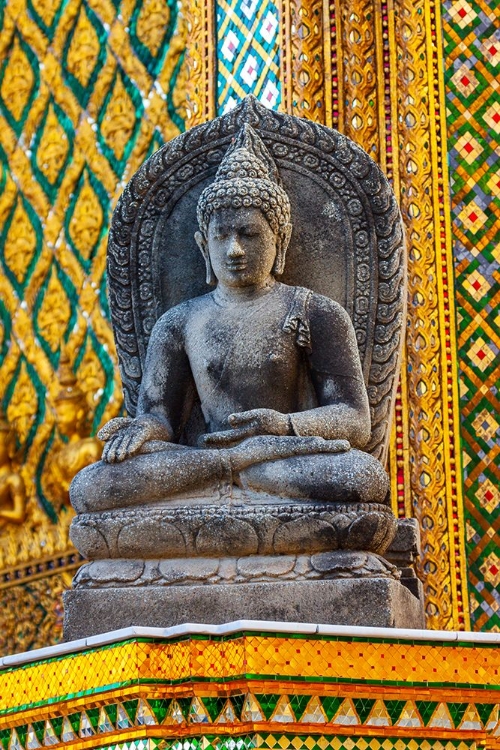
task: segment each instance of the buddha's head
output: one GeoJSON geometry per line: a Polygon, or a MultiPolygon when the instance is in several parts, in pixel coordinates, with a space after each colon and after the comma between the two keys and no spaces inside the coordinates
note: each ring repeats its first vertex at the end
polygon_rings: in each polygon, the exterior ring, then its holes
{"type": "Polygon", "coordinates": [[[277,168],[265,145],[249,125],[244,125],[221,163],[214,181],[203,192],[198,202],[197,213],[200,230],[195,236],[206,262],[208,283],[220,282],[229,286],[246,286],[262,282],[270,275],[274,276],[283,274],[286,252],[291,235],[290,204],[287,194],[281,186],[277,168]]]}
{"type": "Polygon", "coordinates": [[[70,437],[76,434],[79,435],[82,428],[86,409],[85,397],[78,385],[76,378],[71,368],[69,358],[64,351],[61,356],[58,374],[59,378],[60,388],[54,400],[54,405],[59,433],[65,437],[70,437]]]}

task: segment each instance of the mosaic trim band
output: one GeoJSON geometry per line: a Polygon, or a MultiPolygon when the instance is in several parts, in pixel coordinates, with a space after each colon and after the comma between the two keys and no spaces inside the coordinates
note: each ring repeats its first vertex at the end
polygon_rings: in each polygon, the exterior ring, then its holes
{"type": "Polygon", "coordinates": [[[329,636],[317,637],[256,633],[239,633],[227,638],[185,637],[178,641],[138,639],[14,667],[0,672],[0,745],[7,750],[24,750],[57,745],[71,748],[106,747],[112,742],[146,743],[162,739],[160,747],[197,748],[219,747],[237,748],[250,747],[367,750],[450,748],[500,747],[498,683],[499,659],[495,644],[461,644],[418,641],[347,639],[329,636]]]}
{"type": "Polygon", "coordinates": [[[217,0],[215,7],[216,18],[217,68],[217,113],[222,114],[233,108],[248,94],[252,94],[266,106],[272,109],[277,107],[280,101],[279,61],[280,57],[279,38],[279,10],[275,0],[237,0],[217,0]]]}
{"type": "Polygon", "coordinates": [[[498,518],[500,502],[500,402],[498,392],[500,377],[500,320],[498,313],[500,298],[500,278],[498,274],[500,238],[500,173],[498,169],[498,156],[500,144],[500,95],[498,89],[498,67],[500,63],[500,39],[498,31],[498,15],[493,3],[457,1],[444,3],[444,41],[447,66],[445,71],[452,218],[461,388],[460,393],[468,572],[470,585],[471,620],[475,629],[500,630],[500,560],[498,552],[500,541],[498,518]]]}

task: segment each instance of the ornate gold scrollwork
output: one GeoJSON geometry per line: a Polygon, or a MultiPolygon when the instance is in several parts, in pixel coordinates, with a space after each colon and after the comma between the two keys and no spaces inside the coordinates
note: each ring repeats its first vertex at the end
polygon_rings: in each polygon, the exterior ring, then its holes
{"type": "Polygon", "coordinates": [[[323,22],[324,17],[323,0],[314,0],[304,3],[299,0],[285,0],[282,12],[282,35],[281,39],[282,49],[281,61],[282,107],[288,113],[304,117],[323,124],[327,124],[327,102],[325,84],[325,78],[328,74],[324,58],[324,45],[323,22]]]}
{"type": "Polygon", "coordinates": [[[467,623],[464,538],[459,532],[458,518],[464,516],[457,478],[455,447],[458,443],[458,398],[453,384],[456,352],[451,346],[453,311],[453,299],[448,293],[448,280],[452,275],[449,216],[443,209],[445,199],[443,187],[446,155],[442,151],[441,140],[445,128],[443,94],[439,86],[441,71],[436,32],[436,15],[440,8],[423,0],[394,0],[395,59],[392,66],[397,75],[397,143],[399,150],[400,203],[406,226],[409,255],[408,289],[409,309],[406,349],[408,386],[406,394],[409,422],[411,502],[422,531],[422,566],[426,604],[427,622],[430,628],[463,629],[467,623]]]}
{"type": "Polygon", "coordinates": [[[382,53],[381,33],[378,27],[380,20],[379,3],[372,0],[356,0],[347,4],[337,0],[336,11],[339,22],[341,50],[338,55],[338,68],[339,90],[342,103],[339,114],[339,130],[358,142],[379,164],[384,142],[384,121],[379,120],[379,99],[381,94],[379,82],[379,59],[382,53]]]}
{"type": "Polygon", "coordinates": [[[213,0],[190,0],[183,7],[183,14],[186,21],[187,31],[186,54],[186,129],[190,128],[207,121],[215,116],[215,95],[217,83],[215,69],[216,41],[214,27],[214,13],[213,0]]]}

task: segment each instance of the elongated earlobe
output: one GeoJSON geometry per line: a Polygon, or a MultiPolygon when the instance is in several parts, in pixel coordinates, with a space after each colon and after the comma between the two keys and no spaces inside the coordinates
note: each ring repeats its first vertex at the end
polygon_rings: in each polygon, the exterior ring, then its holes
{"type": "Polygon", "coordinates": [[[272,269],[273,275],[278,276],[282,275],[284,271],[285,265],[286,252],[289,244],[292,228],[292,224],[287,224],[286,226],[280,229],[280,234],[277,241],[277,252],[275,261],[272,269]]]}
{"type": "Polygon", "coordinates": [[[197,231],[194,236],[197,244],[202,254],[205,261],[206,269],[206,283],[212,286],[216,285],[217,281],[214,273],[212,268],[206,240],[203,234],[199,231],[197,231]]]}

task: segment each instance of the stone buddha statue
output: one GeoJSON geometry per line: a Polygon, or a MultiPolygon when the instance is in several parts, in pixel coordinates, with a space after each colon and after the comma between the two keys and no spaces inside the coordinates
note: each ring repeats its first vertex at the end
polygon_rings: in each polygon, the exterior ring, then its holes
{"type": "Polygon", "coordinates": [[[208,488],[220,477],[238,486],[276,496],[336,502],[388,502],[388,477],[379,461],[362,450],[371,434],[369,405],[353,325],[346,311],[335,301],[301,287],[284,285],[277,280],[283,273],[292,226],[288,196],[277,180],[277,171],[263,142],[247,124],[221,163],[214,182],[205,189],[198,202],[199,230],[195,237],[205,261],[208,282],[215,285],[215,290],[172,308],[158,320],[151,335],[135,419],[113,418],[98,434],[106,443],[101,463],[81,474],[72,489],[72,502],[77,512],[102,510],[165,499],[180,492],[208,488]],[[205,428],[194,444],[184,444],[183,435],[194,393],[199,398],[205,428]]]}
{"type": "Polygon", "coordinates": [[[318,125],[266,110],[249,97],[234,111],[175,139],[147,161],[126,189],[115,212],[108,247],[110,298],[128,417],[112,419],[98,434],[105,443],[101,460],[83,469],[74,479],[69,494],[77,514],[70,533],[75,546],[90,562],[80,569],[66,598],[66,637],[82,637],[101,628],[252,619],[409,626],[422,624],[420,602],[400,581],[401,571],[383,556],[399,530],[390,506],[389,479],[384,466],[397,373],[404,311],[404,253],[399,212],[389,184],[368,156],[344,137],[318,125]]]}

